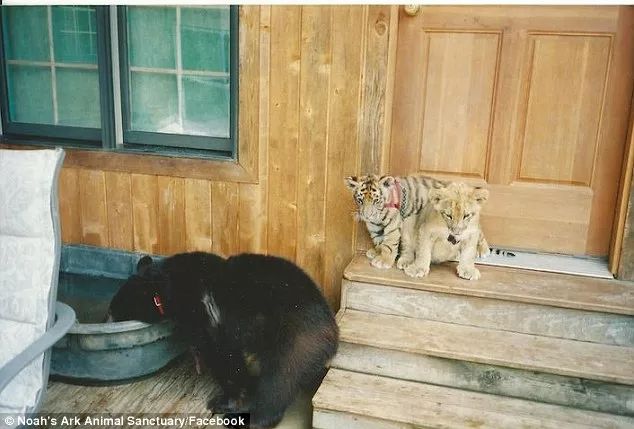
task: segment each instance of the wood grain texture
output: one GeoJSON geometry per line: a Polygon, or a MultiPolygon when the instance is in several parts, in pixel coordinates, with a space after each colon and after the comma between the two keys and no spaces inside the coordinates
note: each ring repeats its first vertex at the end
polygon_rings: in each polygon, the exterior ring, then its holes
{"type": "Polygon", "coordinates": [[[496,32],[461,32],[425,31],[422,43],[426,44],[426,73],[419,73],[424,79],[425,103],[422,130],[418,137],[420,149],[420,170],[429,173],[450,173],[484,178],[486,174],[491,132],[493,125],[493,110],[494,96],[497,84],[497,72],[499,61],[499,49],[501,45],[501,34],[496,32]]]}
{"type": "Polygon", "coordinates": [[[134,234],[134,251],[155,254],[160,254],[158,214],[158,185],[156,176],[132,174],[131,179],[134,234]]]}
{"type": "Polygon", "coordinates": [[[576,378],[494,366],[377,348],[350,343],[341,343],[330,367],[334,368],[382,376],[504,396],[531,400],[593,411],[624,415],[634,416],[634,387],[624,385],[589,381],[576,378]]]}
{"type": "Polygon", "coordinates": [[[235,183],[215,182],[211,183],[212,217],[212,231],[213,239],[212,248],[213,252],[225,256],[230,256],[239,252],[239,236],[238,232],[239,218],[239,185],[235,183]]]}
{"type": "Polygon", "coordinates": [[[620,262],[618,270],[618,278],[627,281],[634,281],[634,188],[632,188],[630,192],[629,205],[627,212],[627,217],[624,226],[621,255],[620,256],[620,262]]]}
{"type": "MultiPolygon", "coordinates": [[[[394,66],[396,59],[396,40],[398,28],[398,7],[373,5],[368,7],[366,12],[363,37],[363,65],[361,85],[361,102],[359,111],[360,117],[358,134],[359,154],[359,174],[379,174],[387,170],[389,156],[392,109],[392,85],[394,77],[394,66]]],[[[367,249],[370,244],[370,240],[364,225],[357,223],[355,237],[357,238],[356,249],[367,249]]]]}
{"type": "Polygon", "coordinates": [[[269,106],[270,60],[270,30],[271,6],[260,6],[260,20],[258,24],[258,69],[259,83],[258,90],[259,102],[257,139],[259,139],[258,169],[259,173],[259,180],[257,184],[240,184],[240,226],[239,230],[240,252],[267,253],[268,193],[268,160],[269,106]]]}
{"type": "Polygon", "coordinates": [[[185,225],[185,249],[192,251],[205,251],[210,252],[212,249],[212,226],[211,209],[212,205],[211,194],[211,186],[209,181],[197,179],[185,179],[185,187],[184,191],[185,195],[184,207],[185,225]]]}
{"type": "Polygon", "coordinates": [[[82,243],[98,246],[109,247],[108,228],[106,205],[105,172],[101,171],[80,169],[78,174],[79,202],[81,217],[81,231],[82,243]]]}
{"type": "Polygon", "coordinates": [[[70,168],[63,168],[60,174],[59,183],[59,206],[62,241],[66,243],[82,243],[81,228],[81,223],[79,203],[79,198],[78,169],[70,168]]]}
{"type": "Polygon", "coordinates": [[[616,274],[619,279],[634,281],[634,267],[628,269],[631,274],[623,276],[624,271],[622,267],[624,263],[630,263],[634,258],[634,246],[631,242],[624,246],[625,229],[632,230],[632,224],[625,223],[631,220],[633,216],[631,206],[633,202],[631,195],[632,185],[632,177],[634,174],[634,94],[633,94],[630,112],[630,121],[626,148],[624,152],[624,158],[621,176],[616,212],[616,217],[614,225],[610,247],[612,250],[609,261],[611,271],[616,274]],[[630,252],[629,259],[621,259],[626,249],[630,252]]]}
{"type": "Polygon", "coordinates": [[[219,389],[209,377],[196,375],[193,363],[188,356],[180,358],[163,371],[151,377],[128,384],[108,386],[83,386],[63,383],[55,381],[49,382],[46,398],[42,408],[42,412],[51,413],[127,413],[132,412],[155,413],[209,413],[206,408],[207,397],[219,389]]]}
{"type": "Polygon", "coordinates": [[[271,9],[271,76],[283,76],[283,78],[274,78],[270,80],[269,107],[269,129],[268,226],[268,252],[294,260],[296,256],[297,226],[297,196],[300,178],[297,176],[298,162],[299,119],[301,47],[300,49],[302,7],[284,6],[271,9]]]}
{"type": "Polygon", "coordinates": [[[105,176],[108,223],[108,230],[110,247],[125,250],[134,250],[133,233],[133,217],[132,213],[131,180],[130,175],[126,173],[110,172],[106,172],[105,176]]]}
{"type": "Polygon", "coordinates": [[[589,226],[586,252],[590,254],[607,254],[609,245],[612,229],[624,151],[628,129],[629,109],[634,86],[634,49],[634,8],[620,5],[617,9],[618,14],[617,27],[613,43],[613,60],[608,73],[608,83],[605,95],[605,105],[601,124],[598,162],[596,163],[592,186],[596,194],[593,203],[589,226]],[[610,222],[604,220],[609,218],[610,222]]]}
{"type": "Polygon", "coordinates": [[[329,106],[332,58],[333,16],[333,8],[329,6],[303,7],[301,27],[300,98],[298,155],[297,186],[297,237],[296,260],[318,284],[323,283],[325,264],[326,184],[328,160],[327,156],[329,141],[329,106]]]}
{"type": "Polygon", "coordinates": [[[430,6],[415,17],[401,16],[398,40],[390,171],[399,174],[419,172],[448,175],[450,179],[479,178],[491,189],[491,202],[497,201],[497,207],[514,207],[503,215],[491,207],[483,218],[488,241],[498,247],[510,247],[580,255],[605,255],[609,253],[616,198],[632,90],[634,34],[631,8],[541,7],[468,7],[430,6]],[[586,216],[570,218],[571,222],[548,218],[551,207],[584,210],[586,216]],[[520,196],[519,182],[536,190],[530,200],[520,196]],[[538,218],[523,214],[531,208],[551,204],[538,218]],[[567,193],[570,204],[558,200],[554,195],[567,193]]]}
{"type": "MultiPolygon", "coordinates": [[[[527,429],[559,429],[563,427],[572,429],[601,428],[630,428],[634,422],[631,418],[587,411],[576,410],[565,407],[454,389],[339,370],[331,369],[325,378],[313,401],[314,410],[342,412],[365,419],[387,420],[391,423],[386,426],[376,425],[375,428],[400,428],[417,429],[422,427],[439,428],[459,428],[470,427],[486,429],[519,427],[527,429]]],[[[334,429],[338,426],[324,426],[324,429],[334,429]]]]}
{"type": "Polygon", "coordinates": [[[634,385],[634,362],[631,348],[544,337],[539,336],[404,317],[361,312],[347,309],[339,323],[341,341],[380,348],[499,366],[629,385],[634,385]]]}
{"type": "Polygon", "coordinates": [[[353,237],[355,224],[352,216],[356,207],[344,183],[343,178],[357,173],[357,165],[359,158],[358,137],[357,133],[359,108],[362,53],[362,36],[364,29],[364,8],[338,7],[334,9],[332,40],[332,61],[330,83],[327,165],[325,197],[326,216],[325,229],[325,250],[323,292],[335,309],[339,307],[339,291],[343,270],[354,253],[353,237]]]}
{"type": "Polygon", "coordinates": [[[158,203],[158,222],[161,240],[159,242],[159,253],[167,255],[176,253],[185,248],[185,202],[184,179],[171,177],[159,176],[157,179],[158,203]]]}
{"type": "Polygon", "coordinates": [[[386,420],[382,418],[376,418],[348,413],[329,410],[315,409],[313,413],[313,429],[336,429],[340,428],[353,429],[429,429],[429,427],[425,427],[418,425],[411,425],[406,423],[394,422],[386,420]]]}
{"type": "Polygon", "coordinates": [[[394,315],[522,333],[629,347],[634,347],[634,317],[538,305],[462,295],[446,294],[436,292],[394,287],[344,280],[343,285],[346,291],[346,308],[366,312],[394,315]]]}
{"type": "Polygon", "coordinates": [[[483,276],[477,281],[466,281],[456,276],[454,264],[433,265],[427,278],[413,279],[400,270],[395,269],[385,270],[378,270],[372,267],[365,256],[357,255],[344,272],[344,277],[350,280],[378,284],[384,284],[408,288],[529,303],[559,307],[628,315],[634,315],[634,287],[631,283],[612,280],[595,279],[569,275],[537,272],[486,266],[478,266],[483,276]]]}
{"type": "Polygon", "coordinates": [[[592,178],[594,159],[598,145],[598,131],[601,117],[610,51],[611,36],[542,35],[529,35],[530,62],[526,109],[522,143],[522,154],[518,171],[518,179],[544,182],[576,184],[589,186],[592,178]]]}

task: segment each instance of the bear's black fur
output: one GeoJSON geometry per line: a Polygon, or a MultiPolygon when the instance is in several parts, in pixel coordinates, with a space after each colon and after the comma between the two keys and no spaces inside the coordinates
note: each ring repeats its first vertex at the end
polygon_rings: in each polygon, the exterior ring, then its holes
{"type": "Polygon", "coordinates": [[[155,264],[146,256],[139,262],[137,274],[130,277],[111,302],[110,313],[114,320],[140,320],[153,323],[164,317],[172,318],[188,338],[223,391],[208,402],[209,408],[218,413],[251,413],[251,427],[273,427],[282,419],[284,412],[300,390],[316,390],[325,372],[325,367],[337,350],[338,330],[332,313],[321,293],[309,276],[293,263],[277,257],[252,254],[243,254],[225,259],[209,253],[196,252],[175,255],[155,264]],[[163,316],[156,305],[156,295],[162,308],[163,316]]]}

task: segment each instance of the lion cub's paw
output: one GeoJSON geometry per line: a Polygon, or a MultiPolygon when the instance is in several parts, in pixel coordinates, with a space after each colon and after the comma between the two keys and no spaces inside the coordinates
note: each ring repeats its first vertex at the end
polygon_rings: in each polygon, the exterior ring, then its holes
{"type": "Polygon", "coordinates": [[[387,269],[391,268],[394,262],[393,258],[383,255],[378,255],[373,258],[371,262],[371,265],[377,268],[382,269],[387,269]]]}
{"type": "Polygon", "coordinates": [[[370,259],[375,259],[373,258],[377,257],[378,253],[375,248],[369,248],[366,252],[366,256],[370,259]]]}
{"type": "Polygon", "coordinates": [[[421,278],[428,275],[430,270],[429,266],[425,267],[418,266],[415,264],[410,264],[403,268],[405,272],[408,276],[413,277],[421,278]]]}
{"type": "Polygon", "coordinates": [[[478,269],[472,266],[470,267],[466,267],[458,265],[457,270],[457,272],[458,276],[464,279],[471,280],[477,280],[479,279],[481,275],[478,269]]]}
{"type": "Polygon", "coordinates": [[[413,263],[415,258],[414,259],[414,255],[406,254],[404,254],[399,257],[396,264],[397,268],[402,270],[413,263]]]}

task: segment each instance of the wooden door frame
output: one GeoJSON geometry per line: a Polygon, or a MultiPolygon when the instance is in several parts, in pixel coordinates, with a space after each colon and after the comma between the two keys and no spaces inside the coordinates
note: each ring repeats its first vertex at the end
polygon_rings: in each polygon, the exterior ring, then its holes
{"type": "MultiPolygon", "coordinates": [[[[634,193],[632,189],[634,171],[634,91],[633,91],[630,104],[629,122],[623,155],[620,179],[608,253],[610,271],[621,278],[623,271],[623,261],[621,257],[624,249],[629,249],[629,254],[634,254],[634,193]],[[630,225],[632,239],[624,241],[626,225],[630,225]]],[[[381,151],[383,155],[380,162],[376,163],[382,173],[389,170],[391,150],[391,133],[392,107],[391,103],[386,103],[385,107],[390,109],[386,110],[385,119],[388,123],[387,138],[383,138],[381,151]]],[[[393,56],[392,67],[395,68],[399,26],[403,13],[403,6],[393,5],[391,8],[392,16],[390,28],[392,42],[388,46],[389,56],[393,56]]],[[[626,10],[623,19],[625,23],[634,21],[634,6],[623,6],[615,6],[626,10]]],[[[394,78],[388,86],[388,95],[393,95],[394,89],[394,78]]],[[[634,281],[634,266],[628,270],[630,278],[623,278],[634,281]]],[[[634,36],[623,43],[634,46],[634,36]]],[[[632,62],[632,69],[630,73],[634,78],[634,62],[632,62]]],[[[357,249],[362,248],[361,243],[357,243],[357,249]]],[[[625,25],[622,21],[619,25],[625,25]]],[[[391,70],[394,75],[395,70],[391,70]]]]}
{"type": "Polygon", "coordinates": [[[630,118],[626,143],[623,159],[622,170],[617,203],[612,237],[609,256],[609,270],[621,279],[634,281],[634,267],[630,266],[625,259],[622,258],[623,252],[629,255],[634,254],[634,239],[625,240],[625,230],[629,223],[629,229],[634,229],[634,201],[632,201],[632,181],[634,166],[634,94],[633,92],[630,110],[630,118]]]}

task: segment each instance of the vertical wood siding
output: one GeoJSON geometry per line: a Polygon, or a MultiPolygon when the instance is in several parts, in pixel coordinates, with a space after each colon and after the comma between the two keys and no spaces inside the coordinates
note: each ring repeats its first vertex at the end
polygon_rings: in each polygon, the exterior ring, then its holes
{"type": "Polygon", "coordinates": [[[393,63],[393,39],[396,32],[395,7],[338,6],[266,6],[259,10],[259,40],[242,40],[241,45],[260,46],[256,56],[240,59],[253,62],[260,71],[260,82],[243,88],[242,102],[259,103],[255,115],[240,132],[242,138],[259,139],[258,184],[238,183],[71,168],[64,168],[60,184],[63,241],[67,243],[79,243],[151,253],[170,254],[183,251],[202,250],[228,255],[244,252],[259,252],[287,257],[302,266],[321,287],[333,307],[338,307],[342,272],[357,246],[356,236],[364,237],[364,230],[357,231],[352,217],[353,203],[343,183],[344,176],[363,172],[379,172],[387,164],[384,155],[389,123],[388,84],[393,63]]]}

